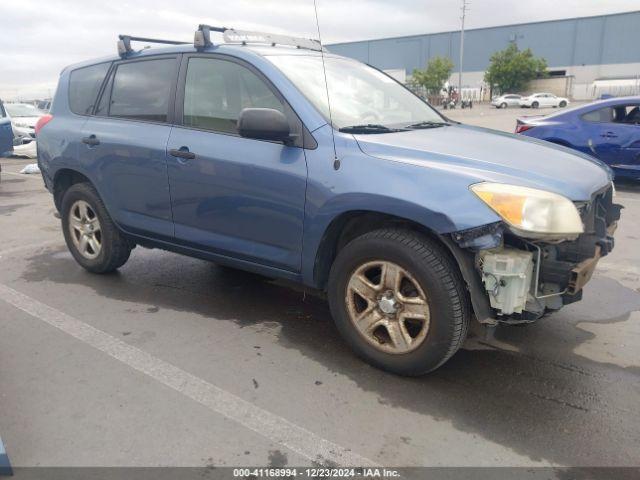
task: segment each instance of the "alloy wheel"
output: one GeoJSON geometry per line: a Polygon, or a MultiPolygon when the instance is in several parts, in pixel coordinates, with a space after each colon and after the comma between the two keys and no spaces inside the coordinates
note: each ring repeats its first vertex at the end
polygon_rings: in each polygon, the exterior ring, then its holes
{"type": "Polygon", "coordinates": [[[392,262],[379,260],[368,262],[355,269],[351,275],[346,288],[346,303],[349,316],[356,329],[369,343],[378,349],[390,354],[403,354],[413,351],[423,343],[429,330],[430,314],[428,299],[418,282],[409,271],[392,262]]]}
{"type": "Polygon", "coordinates": [[[89,204],[83,200],[77,200],[71,207],[69,215],[69,228],[74,245],[80,254],[87,259],[94,259],[98,257],[102,248],[102,232],[99,220],[95,212],[89,204]]]}

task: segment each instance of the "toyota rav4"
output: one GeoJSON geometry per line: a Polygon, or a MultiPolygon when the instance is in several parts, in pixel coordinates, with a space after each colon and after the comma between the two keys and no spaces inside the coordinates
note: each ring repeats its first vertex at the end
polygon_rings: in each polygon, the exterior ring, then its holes
{"type": "Polygon", "coordinates": [[[621,206],[615,204],[611,173],[605,165],[590,157],[540,141],[460,124],[447,119],[384,72],[350,59],[329,53],[315,41],[201,25],[192,44],[120,36],[119,55],[68,67],[62,72],[50,114],[40,119],[36,128],[39,167],[60,215],[66,244],[76,261],[90,272],[105,273],[123,267],[135,246],[163,249],[294,282],[326,293],[337,329],[356,353],[375,366],[404,375],[419,375],[440,367],[464,342],[471,319],[487,325],[529,323],[578,300],[600,257],[610,253],[621,206]],[[176,45],[134,51],[130,43],[138,40],[176,45]],[[210,31],[221,31],[226,42],[212,43],[210,31]]]}

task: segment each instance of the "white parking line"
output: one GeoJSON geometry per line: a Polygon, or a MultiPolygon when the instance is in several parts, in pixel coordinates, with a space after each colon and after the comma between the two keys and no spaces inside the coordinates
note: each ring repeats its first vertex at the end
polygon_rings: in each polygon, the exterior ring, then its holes
{"type": "Polygon", "coordinates": [[[321,437],[312,432],[189,373],[167,362],[153,356],[81,321],[34,299],[7,286],[0,284],[0,299],[30,315],[41,320],[159,382],[227,418],[238,423],[272,441],[284,446],[314,462],[322,464],[329,462],[343,466],[376,466],[375,462],[321,437]]]}

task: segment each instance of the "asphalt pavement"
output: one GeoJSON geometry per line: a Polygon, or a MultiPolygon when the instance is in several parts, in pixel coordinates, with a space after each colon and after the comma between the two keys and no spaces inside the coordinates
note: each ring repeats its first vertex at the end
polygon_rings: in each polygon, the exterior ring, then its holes
{"type": "MultiPolygon", "coordinates": [[[[640,286],[640,185],[618,184],[618,201],[625,206],[613,253],[602,260],[581,301],[527,327],[500,327],[491,331],[478,331],[446,365],[427,377],[408,379],[381,372],[358,360],[337,335],[325,300],[292,286],[163,251],[135,248],[128,263],[117,273],[103,276],[87,273],[76,264],[66,249],[51,199],[39,176],[17,173],[29,161],[1,158],[2,176],[0,183],[0,435],[13,466],[276,466],[291,465],[480,466],[638,466],[640,462],[640,286]]],[[[467,115],[470,121],[506,129],[520,112],[476,109],[467,115]]]]}

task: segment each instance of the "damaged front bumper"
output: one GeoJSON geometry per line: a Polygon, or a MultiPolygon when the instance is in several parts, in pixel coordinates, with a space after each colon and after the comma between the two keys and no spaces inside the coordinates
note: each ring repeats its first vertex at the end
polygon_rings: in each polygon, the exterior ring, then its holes
{"type": "Polygon", "coordinates": [[[515,234],[502,222],[452,234],[450,243],[455,243],[454,252],[469,288],[476,316],[481,323],[489,324],[504,323],[515,324],[535,321],[547,313],[558,310],[563,306],[581,300],[583,287],[591,278],[600,258],[610,253],[614,246],[613,235],[620,217],[621,206],[613,203],[613,188],[609,186],[594,194],[589,202],[577,204],[584,227],[584,233],[574,240],[550,241],[525,239],[515,234]]]}

